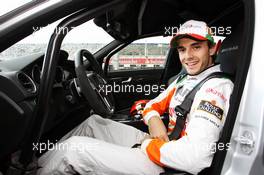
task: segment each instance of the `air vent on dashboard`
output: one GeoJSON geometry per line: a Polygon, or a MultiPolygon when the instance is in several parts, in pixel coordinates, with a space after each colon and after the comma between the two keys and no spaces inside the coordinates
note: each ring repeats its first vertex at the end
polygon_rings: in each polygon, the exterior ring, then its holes
{"type": "Polygon", "coordinates": [[[32,79],[27,75],[25,73],[19,72],[17,76],[19,81],[22,86],[23,87],[30,93],[35,93],[36,91],[36,86],[32,79]]]}

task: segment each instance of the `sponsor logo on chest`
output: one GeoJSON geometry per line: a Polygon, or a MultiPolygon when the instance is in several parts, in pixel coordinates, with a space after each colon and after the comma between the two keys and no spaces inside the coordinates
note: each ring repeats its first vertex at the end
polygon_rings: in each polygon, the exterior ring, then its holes
{"type": "Polygon", "coordinates": [[[199,105],[197,109],[200,110],[207,112],[215,116],[219,119],[222,120],[223,114],[223,110],[219,107],[215,105],[215,102],[211,102],[203,100],[202,100],[199,105]]]}

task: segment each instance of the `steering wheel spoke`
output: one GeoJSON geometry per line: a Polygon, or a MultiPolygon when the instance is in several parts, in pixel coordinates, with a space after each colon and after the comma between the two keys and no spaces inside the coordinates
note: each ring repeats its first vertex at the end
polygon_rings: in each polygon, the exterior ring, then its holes
{"type": "Polygon", "coordinates": [[[108,98],[108,97],[101,94],[101,92],[99,92],[96,88],[96,91],[100,99],[102,100],[109,111],[111,113],[115,112],[114,111],[114,109],[112,105],[111,107],[111,103],[108,98]]]}
{"type": "Polygon", "coordinates": [[[77,52],[75,59],[75,69],[78,80],[79,78],[79,83],[80,89],[82,93],[88,102],[89,104],[95,112],[103,117],[105,117],[109,118],[114,112],[115,107],[113,98],[113,94],[110,92],[105,93],[104,89],[107,85],[107,81],[101,76],[103,76],[103,72],[100,65],[99,64],[90,52],[86,50],[81,50],[77,52]],[[85,66],[84,63],[83,58],[86,58],[89,62],[92,69],[92,71],[87,71],[85,66]]]}

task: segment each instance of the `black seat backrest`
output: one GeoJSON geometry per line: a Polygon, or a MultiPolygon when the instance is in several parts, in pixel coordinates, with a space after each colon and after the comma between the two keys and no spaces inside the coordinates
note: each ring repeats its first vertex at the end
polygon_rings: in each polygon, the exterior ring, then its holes
{"type": "Polygon", "coordinates": [[[234,76],[236,75],[237,65],[238,67],[238,61],[240,57],[240,50],[241,41],[240,43],[241,32],[236,30],[237,26],[236,28],[233,27],[232,33],[225,38],[221,46],[218,54],[216,58],[216,62],[220,63],[221,70],[226,73],[231,75],[234,76]]]}

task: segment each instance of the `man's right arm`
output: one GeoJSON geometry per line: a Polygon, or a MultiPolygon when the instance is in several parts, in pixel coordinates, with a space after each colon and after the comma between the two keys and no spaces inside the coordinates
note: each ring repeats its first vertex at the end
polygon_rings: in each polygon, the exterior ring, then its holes
{"type": "Polygon", "coordinates": [[[169,140],[167,133],[166,127],[165,126],[163,122],[160,118],[159,116],[155,116],[151,118],[148,122],[148,126],[150,137],[154,139],[159,139],[165,141],[163,142],[168,142],[169,140]]]}

